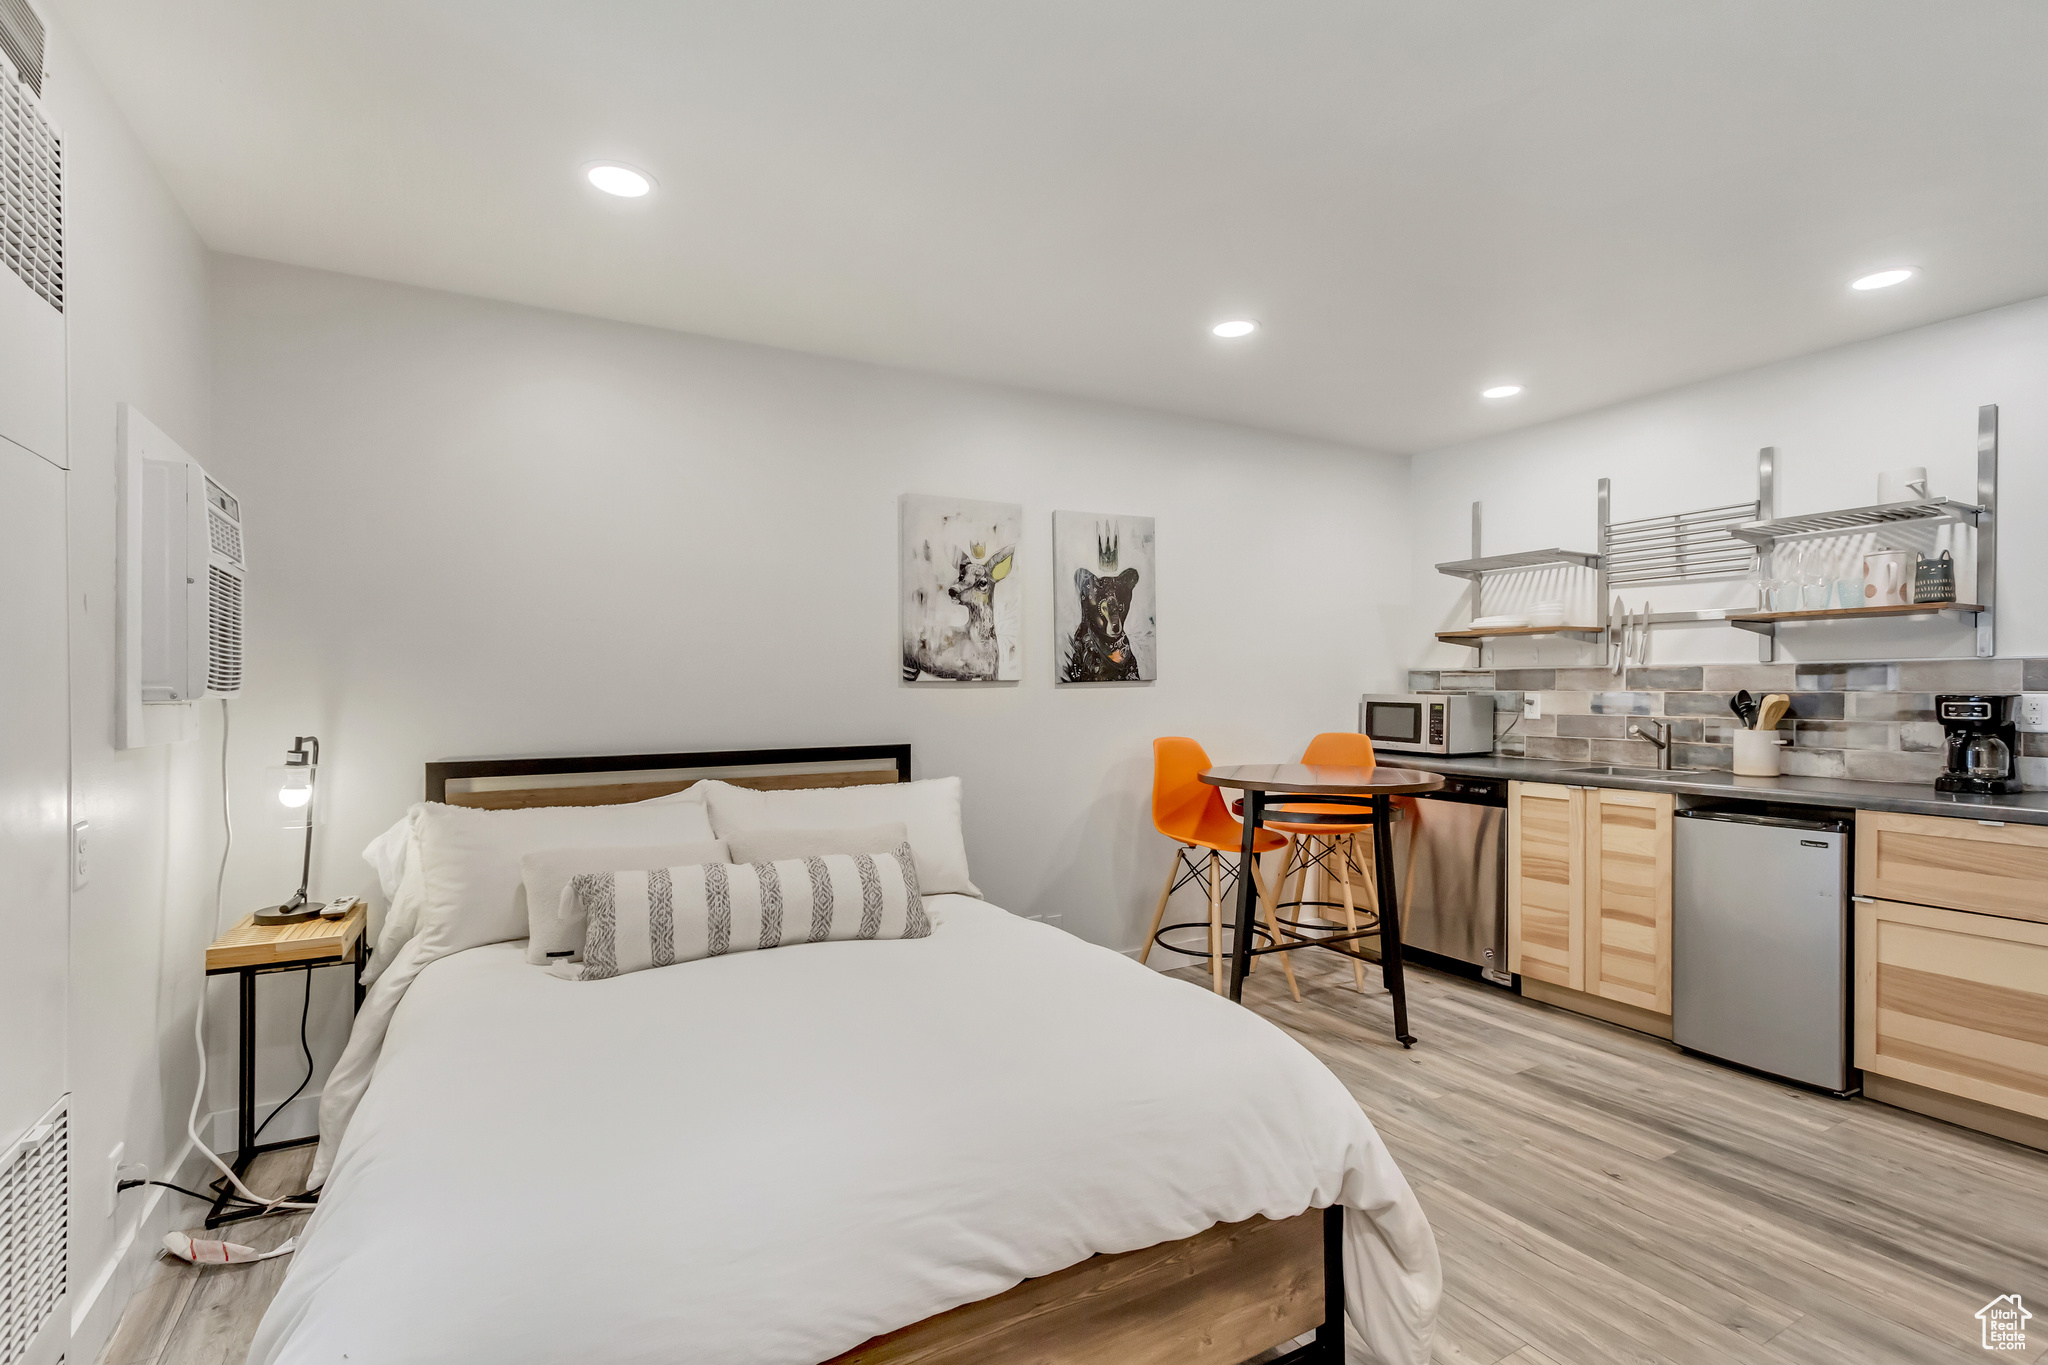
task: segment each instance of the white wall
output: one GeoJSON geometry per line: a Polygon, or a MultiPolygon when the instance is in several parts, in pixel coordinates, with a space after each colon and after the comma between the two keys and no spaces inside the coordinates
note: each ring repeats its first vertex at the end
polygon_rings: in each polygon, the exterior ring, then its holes
{"type": "MultiPolygon", "coordinates": [[[[993,902],[1122,949],[1140,940],[1169,855],[1149,826],[1150,741],[1159,734],[1196,734],[1220,762],[1291,757],[1317,730],[1354,726],[1357,694],[1397,681],[1391,632],[1405,599],[1404,462],[1303,440],[599,321],[234,258],[215,259],[217,472],[242,496],[250,529],[248,694],[235,704],[235,795],[253,813],[262,773],[301,732],[325,744],[315,894],[373,889],[358,850],[420,796],[424,761],[447,757],[912,741],[918,776],[962,775],[972,873],[993,902]],[[1024,503],[1025,682],[981,687],[906,686],[897,679],[896,498],[910,491],[1024,503]],[[1158,518],[1160,679],[1155,685],[1054,689],[1049,518],[1056,507],[1158,518]]],[[[235,860],[229,900],[251,906],[296,884],[290,836],[235,860]]],[[[296,998],[286,991],[268,1015],[269,1096],[290,1085],[296,998]]],[[[315,999],[323,1070],[341,1036],[339,982],[315,999]]]]}
{"type": "MultiPolygon", "coordinates": [[[[1974,497],[1978,406],[2000,406],[2000,592],[1996,644],[1999,657],[2048,654],[2048,600],[2036,591],[2048,564],[2048,299],[2023,303],[1710,381],[1586,415],[1418,456],[1413,460],[1415,610],[1402,652],[1415,667],[1471,667],[1473,650],[1431,642],[1430,633],[1464,623],[1464,582],[1435,574],[1433,564],[1469,555],[1469,503],[1483,502],[1487,554],[1550,547],[1596,550],[1595,481],[1611,477],[1615,520],[1658,515],[1755,499],[1757,450],[1776,446],[1778,515],[1874,504],[1880,470],[1925,465],[1935,492],[1968,501],[1974,497]]],[[[1952,624],[1862,623],[1784,630],[1785,658],[1839,659],[1973,655],[1968,631],[1952,624]]],[[[1653,663],[1755,661],[1756,638],[1723,625],[1663,628],[1655,637],[1653,663]]],[[[1662,611],[1754,602],[1753,588],[1688,588],[1632,589],[1631,606],[1648,597],[1662,611]]],[[[1489,648],[1488,664],[1568,663],[1598,655],[1566,641],[1489,648]]]]}
{"type": "Polygon", "coordinates": [[[128,1158],[164,1175],[185,1148],[184,1115],[198,1071],[189,1036],[206,944],[214,935],[211,870],[218,847],[210,823],[209,741],[121,752],[115,742],[115,414],[118,401],[131,401],[202,460],[211,434],[205,250],[133,140],[66,32],[52,30],[48,102],[66,138],[66,204],[70,406],[68,498],[71,622],[73,818],[90,821],[90,882],[72,897],[69,1074],[72,1097],[71,1287],[77,1331],[69,1358],[93,1360],[147,1262],[149,1234],[136,1239],[138,1221],[186,1220],[195,1206],[180,1198],[131,1191],[115,1219],[104,1217],[107,1153],[125,1142],[128,1158]]]}

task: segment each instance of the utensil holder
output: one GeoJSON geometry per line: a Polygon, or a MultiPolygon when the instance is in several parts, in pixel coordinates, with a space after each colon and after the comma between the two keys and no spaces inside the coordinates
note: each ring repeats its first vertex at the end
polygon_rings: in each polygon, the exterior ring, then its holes
{"type": "Polygon", "coordinates": [[[1780,774],[1780,746],[1783,733],[1777,730],[1754,730],[1745,728],[1733,731],[1733,756],[1732,769],[1735,775],[1750,776],[1776,776],[1780,774]]]}

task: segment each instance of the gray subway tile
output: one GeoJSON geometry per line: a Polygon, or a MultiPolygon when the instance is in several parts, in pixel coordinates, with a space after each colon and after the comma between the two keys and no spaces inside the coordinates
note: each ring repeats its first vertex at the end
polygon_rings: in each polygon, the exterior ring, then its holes
{"type": "Polygon", "coordinates": [[[1561,736],[1584,738],[1611,739],[1625,738],[1630,718],[1624,715],[1588,715],[1565,715],[1557,718],[1557,734],[1561,736]]]}
{"type": "Polygon", "coordinates": [[[1674,748],[1673,765],[1682,767],[1728,769],[1732,767],[1732,747],[1726,745],[1698,743],[1681,743],[1674,748]]]}
{"type": "Polygon", "coordinates": [[[1783,749],[1780,754],[1781,772],[1787,775],[1810,777],[1847,777],[1846,751],[1819,749],[1783,749]]]}
{"type": "Polygon", "coordinates": [[[1652,715],[1656,713],[1659,699],[1655,694],[1644,692],[1622,691],[1608,691],[1592,693],[1590,708],[1594,714],[1652,715]]]}
{"type": "Polygon", "coordinates": [[[1942,768],[1940,756],[1932,753],[1905,753],[1850,750],[1843,753],[1847,763],[1847,776],[1859,780],[1932,785],[1942,768]]]}
{"type": "Polygon", "coordinates": [[[1531,737],[1526,743],[1525,750],[1526,756],[1533,759],[1543,759],[1587,761],[1589,741],[1584,739],[1545,737],[1531,737]]]}
{"type": "Polygon", "coordinates": [[[1539,694],[1539,707],[1545,715],[1586,714],[1590,712],[1592,693],[1583,691],[1547,691],[1539,694]]]}
{"type": "Polygon", "coordinates": [[[2023,661],[2023,689],[2029,691],[2048,690],[2048,659],[2028,659],[2023,661]]]}
{"type": "Polygon", "coordinates": [[[1796,744],[1802,748],[1890,750],[1894,748],[1894,727],[1879,722],[1800,721],[1795,724],[1796,744]]]}
{"type": "Polygon", "coordinates": [[[1557,735],[1558,715],[1545,715],[1534,719],[1526,718],[1521,719],[1514,729],[1515,733],[1525,736],[1552,736],[1557,735]]]}
{"type": "Polygon", "coordinates": [[[1902,691],[1936,693],[2009,693],[2025,690],[2025,661],[2018,659],[1966,659],[1909,662],[1900,664],[1898,688],[1902,691]]]}
{"type": "Polygon", "coordinates": [[[1915,692],[1860,692],[1847,695],[1847,715],[1849,719],[1909,722],[1934,721],[1932,694],[1915,692]]]}
{"type": "Polygon", "coordinates": [[[1898,726],[1898,746],[1903,752],[1941,752],[1945,747],[1946,733],[1943,726],[1933,721],[1911,721],[1898,726]]]}
{"type": "Polygon", "coordinates": [[[1525,694],[1520,691],[1494,691],[1492,695],[1497,715],[1502,712],[1517,713],[1521,711],[1525,694]]]}
{"type": "Polygon", "coordinates": [[[1734,717],[1730,706],[1731,694],[1723,692],[1693,692],[1680,691],[1664,693],[1664,715],[1672,716],[1734,717]]]}
{"type": "Polygon", "coordinates": [[[1796,665],[1796,688],[1805,691],[1884,691],[1898,688],[1896,665],[1885,663],[1860,663],[1831,665],[1796,665]]]}
{"type": "Polygon", "coordinates": [[[1705,722],[1697,719],[1680,719],[1666,722],[1666,728],[1674,742],[1684,743],[1701,741],[1705,722]]]}
{"type": "Polygon", "coordinates": [[[2048,734],[2022,733],[2018,736],[2020,743],[2020,752],[2025,756],[2048,758],[2048,734]]]}
{"type": "Polygon", "coordinates": [[[1591,740],[1589,744],[1589,759],[1592,763],[1654,767],[1659,765],[1659,751],[1646,740],[1591,740]]]}
{"type": "Polygon", "coordinates": [[[1561,690],[1599,690],[1613,687],[1620,681],[1610,668],[1562,668],[1556,669],[1554,686],[1561,690]]]}
{"type": "Polygon", "coordinates": [[[1771,691],[1792,691],[1797,685],[1795,664],[1709,665],[1703,668],[1702,689],[1730,693],[1740,690],[1748,690],[1757,695],[1771,691]]]}
{"type": "Polygon", "coordinates": [[[2048,758],[2019,757],[2016,761],[2018,773],[2026,787],[2031,791],[2048,790],[2048,758]]]}
{"type": "Polygon", "coordinates": [[[1625,685],[1632,690],[1655,691],[1677,690],[1684,691],[1697,691],[1702,687],[1703,667],[1637,668],[1627,670],[1625,685]]]}
{"type": "Polygon", "coordinates": [[[1842,719],[1845,713],[1845,694],[1840,692],[1795,692],[1788,695],[1788,716],[1797,719],[1842,719]]]}
{"type": "Polygon", "coordinates": [[[1506,756],[1525,756],[1526,737],[1517,734],[1504,736],[1498,739],[1495,751],[1506,756]]]}
{"type": "Polygon", "coordinates": [[[1436,671],[1410,670],[1407,674],[1406,685],[1409,691],[1419,693],[1434,692],[1438,690],[1438,681],[1440,674],[1436,671]]]}
{"type": "Polygon", "coordinates": [[[1556,689],[1556,669],[1501,669],[1494,672],[1495,686],[1500,689],[1514,689],[1524,691],[1540,691],[1556,689]]]}
{"type": "Polygon", "coordinates": [[[1432,690],[1443,692],[1474,692],[1495,690],[1492,671],[1464,670],[1458,671],[1446,670],[1438,673],[1438,685],[1432,690]]]}
{"type": "Polygon", "coordinates": [[[1731,715],[1723,719],[1702,719],[1700,723],[1702,728],[1700,738],[1704,743],[1722,745],[1732,745],[1732,735],[1736,730],[1745,728],[1731,715]]]}

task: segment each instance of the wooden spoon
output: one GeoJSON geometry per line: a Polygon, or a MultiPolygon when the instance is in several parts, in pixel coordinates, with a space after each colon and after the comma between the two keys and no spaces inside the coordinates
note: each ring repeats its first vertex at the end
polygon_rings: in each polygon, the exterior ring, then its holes
{"type": "Polygon", "coordinates": [[[1789,697],[1784,694],[1770,694],[1763,699],[1760,705],[1754,728],[1761,730],[1774,730],[1789,708],[1789,697]]]}

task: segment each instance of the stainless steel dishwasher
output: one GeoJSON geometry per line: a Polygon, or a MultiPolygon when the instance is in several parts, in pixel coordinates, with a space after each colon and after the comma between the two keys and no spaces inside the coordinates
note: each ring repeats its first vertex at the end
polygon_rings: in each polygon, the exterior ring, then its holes
{"type": "Polygon", "coordinates": [[[1711,807],[1676,811],[1673,904],[1673,1040],[1686,1049],[1835,1093],[1852,1089],[1849,1022],[1851,979],[1849,853],[1852,818],[1754,808],[1711,807]]]}
{"type": "Polygon", "coordinates": [[[1401,933],[1404,945],[1476,966],[1496,984],[1511,984],[1506,968],[1505,878],[1507,785],[1504,780],[1447,774],[1442,789],[1418,795],[1396,826],[1396,867],[1404,869],[1399,890],[1402,901],[1401,933]]]}

